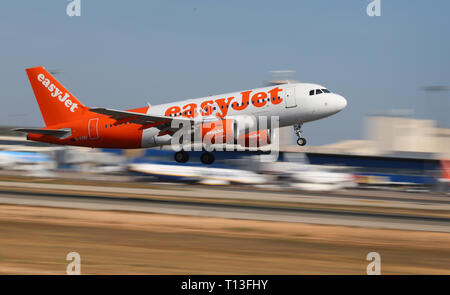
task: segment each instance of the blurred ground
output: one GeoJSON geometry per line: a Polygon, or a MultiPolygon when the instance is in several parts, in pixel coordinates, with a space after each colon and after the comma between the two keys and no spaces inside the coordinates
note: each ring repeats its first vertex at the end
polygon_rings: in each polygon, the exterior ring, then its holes
{"type": "Polygon", "coordinates": [[[381,270],[383,274],[450,274],[450,235],[446,233],[377,229],[293,223],[222,219],[218,218],[177,216],[157,214],[84,210],[7,205],[0,205],[0,274],[64,274],[67,266],[66,255],[73,250],[81,254],[81,274],[365,274],[367,265],[366,254],[373,251],[379,252],[381,256],[381,270]]]}

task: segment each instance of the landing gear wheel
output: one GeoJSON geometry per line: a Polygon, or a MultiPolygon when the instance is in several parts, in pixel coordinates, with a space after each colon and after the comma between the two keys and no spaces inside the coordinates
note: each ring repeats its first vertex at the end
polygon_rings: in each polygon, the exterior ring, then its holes
{"type": "Polygon", "coordinates": [[[200,157],[201,162],[204,164],[212,164],[214,162],[215,158],[213,154],[209,152],[204,152],[200,157]]]}
{"type": "Polygon", "coordinates": [[[300,146],[302,146],[306,145],[306,139],[302,137],[302,129],[301,131],[302,124],[298,123],[293,125],[294,129],[294,131],[296,134],[298,138],[297,140],[297,144],[300,146]]]}
{"type": "Polygon", "coordinates": [[[174,154],[174,158],[176,162],[181,163],[186,163],[189,159],[189,154],[186,152],[182,150],[183,151],[179,151],[174,154]]]}
{"type": "Polygon", "coordinates": [[[297,140],[297,144],[300,146],[302,146],[306,145],[307,142],[305,138],[298,138],[297,140]]]}

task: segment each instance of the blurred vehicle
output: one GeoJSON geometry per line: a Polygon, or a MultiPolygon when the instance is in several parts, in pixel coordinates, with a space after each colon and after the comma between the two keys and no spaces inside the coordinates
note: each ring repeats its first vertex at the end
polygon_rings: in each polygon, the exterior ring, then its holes
{"type": "Polygon", "coordinates": [[[212,185],[227,185],[232,183],[243,184],[263,184],[267,181],[265,177],[254,172],[240,169],[236,169],[212,167],[207,167],[191,164],[185,164],[151,163],[134,163],[129,165],[129,170],[131,171],[153,176],[161,180],[169,180],[193,182],[212,185]]]}
{"type": "Polygon", "coordinates": [[[34,152],[7,151],[0,151],[0,165],[1,169],[6,170],[25,171],[29,176],[52,177],[55,175],[52,171],[55,167],[55,162],[48,155],[40,153],[34,152]]]}
{"type": "Polygon", "coordinates": [[[262,170],[266,173],[279,176],[279,179],[293,188],[311,191],[328,191],[354,187],[356,186],[354,174],[342,172],[346,168],[329,166],[313,165],[309,164],[306,158],[303,154],[285,154],[286,161],[270,162],[263,164],[262,170]]]}
{"type": "Polygon", "coordinates": [[[73,148],[71,147],[58,150],[56,153],[56,158],[60,169],[67,170],[75,170],[81,172],[101,174],[119,174],[126,171],[126,158],[123,156],[99,149],[73,148]]]}
{"type": "Polygon", "coordinates": [[[441,169],[442,173],[441,178],[438,179],[439,183],[441,184],[442,190],[442,191],[446,193],[450,193],[450,160],[441,160],[441,169]]]}
{"type": "Polygon", "coordinates": [[[348,173],[344,172],[340,172],[331,167],[327,168],[322,167],[313,165],[301,165],[304,167],[295,166],[295,172],[292,172],[290,176],[294,181],[291,184],[292,187],[298,188],[303,190],[318,191],[329,191],[342,189],[356,187],[355,179],[353,174],[348,173]]]}

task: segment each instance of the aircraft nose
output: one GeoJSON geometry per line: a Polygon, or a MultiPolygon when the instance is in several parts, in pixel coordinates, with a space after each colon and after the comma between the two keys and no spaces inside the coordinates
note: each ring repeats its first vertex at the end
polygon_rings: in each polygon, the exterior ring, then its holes
{"type": "Polygon", "coordinates": [[[337,110],[340,111],[344,109],[347,105],[347,101],[344,97],[340,95],[336,95],[335,102],[337,110]]]}

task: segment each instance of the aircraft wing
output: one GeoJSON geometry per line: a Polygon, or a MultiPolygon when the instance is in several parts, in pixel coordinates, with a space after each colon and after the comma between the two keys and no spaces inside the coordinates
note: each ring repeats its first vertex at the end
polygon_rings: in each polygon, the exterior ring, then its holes
{"type": "Polygon", "coordinates": [[[12,129],[12,131],[16,131],[28,133],[38,134],[45,135],[49,135],[57,137],[61,137],[70,133],[71,132],[70,130],[58,129],[48,129],[30,128],[15,128],[17,129],[12,129]]]}
{"type": "Polygon", "coordinates": [[[183,122],[194,122],[194,119],[184,118],[177,118],[165,116],[150,115],[139,113],[126,111],[116,110],[104,108],[91,108],[90,111],[96,113],[109,116],[109,117],[118,121],[118,123],[125,122],[129,122],[141,125],[141,129],[145,129],[153,127],[160,129],[160,136],[163,133],[173,134],[179,128],[172,128],[171,125],[172,121],[175,120],[183,122]]]}

